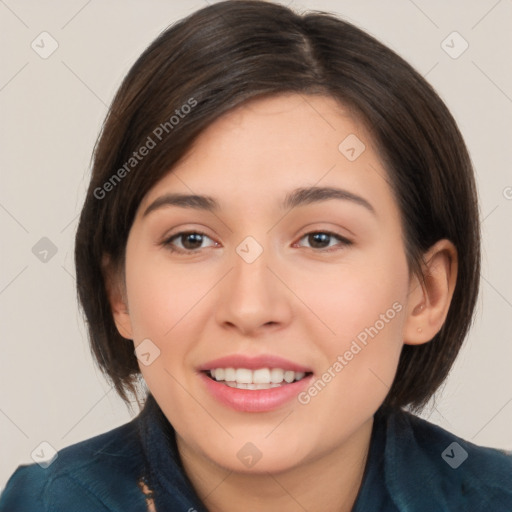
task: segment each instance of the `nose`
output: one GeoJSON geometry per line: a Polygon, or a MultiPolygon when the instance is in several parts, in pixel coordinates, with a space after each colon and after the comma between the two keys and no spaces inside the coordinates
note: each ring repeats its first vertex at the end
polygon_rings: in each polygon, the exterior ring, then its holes
{"type": "Polygon", "coordinates": [[[280,273],[266,246],[260,255],[253,261],[234,251],[231,260],[231,270],[222,281],[218,291],[218,297],[215,314],[217,322],[223,329],[237,331],[242,335],[255,337],[270,331],[280,330],[289,323],[292,316],[292,307],[290,300],[292,295],[283,282],[277,277],[280,273]]]}

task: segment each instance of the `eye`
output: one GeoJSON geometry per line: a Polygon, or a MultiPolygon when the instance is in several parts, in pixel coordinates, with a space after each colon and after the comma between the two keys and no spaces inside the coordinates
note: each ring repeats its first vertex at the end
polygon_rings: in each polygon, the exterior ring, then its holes
{"type": "Polygon", "coordinates": [[[212,242],[209,246],[219,245],[204,233],[196,231],[184,231],[175,234],[163,241],[162,245],[168,248],[171,252],[186,253],[191,253],[203,248],[208,247],[202,245],[205,240],[209,240],[212,242]]]}
{"type": "MultiPolygon", "coordinates": [[[[189,253],[193,253],[207,247],[214,247],[220,245],[214,241],[206,234],[198,231],[184,231],[175,234],[163,241],[161,244],[172,252],[180,253],[184,254],[189,253]],[[208,240],[212,243],[205,246],[203,243],[208,240]]],[[[299,242],[304,239],[310,244],[310,248],[322,252],[330,252],[337,250],[336,246],[347,246],[353,243],[344,237],[335,233],[326,231],[309,232],[302,236],[300,240],[294,246],[300,245],[299,242]]]]}
{"type": "MultiPolygon", "coordinates": [[[[348,246],[352,244],[352,242],[346,238],[338,234],[326,231],[319,231],[315,232],[311,232],[304,235],[299,241],[305,239],[310,244],[310,248],[319,250],[321,252],[332,252],[333,250],[328,248],[332,247],[341,246],[340,249],[344,246],[348,246]],[[333,244],[330,242],[335,242],[337,240],[339,244],[333,244]]],[[[335,248],[335,250],[339,250],[335,248]]]]}

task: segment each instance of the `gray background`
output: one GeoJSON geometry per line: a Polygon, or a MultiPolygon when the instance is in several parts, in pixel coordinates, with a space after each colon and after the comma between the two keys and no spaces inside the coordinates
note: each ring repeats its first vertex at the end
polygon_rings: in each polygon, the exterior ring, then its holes
{"type": "MultiPolygon", "coordinates": [[[[1,331],[0,450],[0,487],[18,464],[32,462],[31,454],[45,441],[57,449],[101,433],[130,420],[132,416],[92,363],[83,322],[76,306],[73,258],[73,239],[89,176],[91,152],[110,100],[129,68],[146,46],[168,25],[210,2],[202,1],[71,0],[56,2],[0,0],[0,56],[1,161],[0,220],[2,232],[0,290],[1,331]],[[48,56],[53,44],[59,47],[48,56]]],[[[484,262],[481,293],[475,324],[446,384],[422,416],[477,444],[512,449],[512,273],[510,266],[512,247],[512,184],[510,147],[512,140],[512,80],[510,52],[512,45],[512,0],[435,1],[407,0],[298,1],[282,2],[300,10],[315,9],[334,12],[370,32],[401,55],[433,84],[459,123],[476,168],[483,221],[484,262]]]]}

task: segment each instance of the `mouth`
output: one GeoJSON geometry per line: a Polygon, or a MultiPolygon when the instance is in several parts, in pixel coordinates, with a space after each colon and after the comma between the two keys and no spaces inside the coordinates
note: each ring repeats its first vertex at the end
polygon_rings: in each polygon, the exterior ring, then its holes
{"type": "Polygon", "coordinates": [[[265,412],[274,410],[292,402],[296,399],[298,394],[310,384],[313,378],[312,369],[279,357],[267,355],[252,357],[236,354],[208,362],[198,368],[200,377],[209,395],[219,403],[237,411],[246,412],[265,412]]]}
{"type": "Polygon", "coordinates": [[[282,387],[300,381],[305,378],[310,376],[313,372],[307,372],[290,370],[286,370],[282,368],[260,368],[253,370],[247,368],[219,367],[204,371],[207,377],[219,383],[232,388],[248,390],[264,390],[282,387]]]}

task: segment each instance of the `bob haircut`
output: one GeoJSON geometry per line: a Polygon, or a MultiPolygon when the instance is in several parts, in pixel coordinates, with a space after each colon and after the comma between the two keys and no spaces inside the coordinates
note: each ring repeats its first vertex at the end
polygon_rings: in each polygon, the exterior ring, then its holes
{"type": "Polygon", "coordinates": [[[137,398],[136,385],[141,376],[132,342],[121,337],[115,326],[107,292],[107,278],[111,269],[124,280],[124,258],[128,235],[138,207],[146,193],[184,157],[203,130],[229,110],[253,98],[285,93],[318,94],[333,97],[362,121],[372,136],[400,211],[409,272],[423,280],[424,254],[439,239],[448,238],[455,246],[459,257],[457,282],[445,324],[430,342],[418,346],[404,345],[394,381],[383,405],[420,411],[446,378],[471,324],[479,286],[480,264],[480,233],[477,195],[471,161],[460,131],[444,103],[425,79],[397,54],[360,29],[327,13],[314,11],[300,15],[281,5],[255,0],[225,1],[204,7],[168,28],[144,51],[127,74],[114,99],[95,147],[91,180],[80,217],[75,244],[75,258],[78,299],[85,314],[93,356],[122,399],[129,405],[129,392],[137,398]]]}

